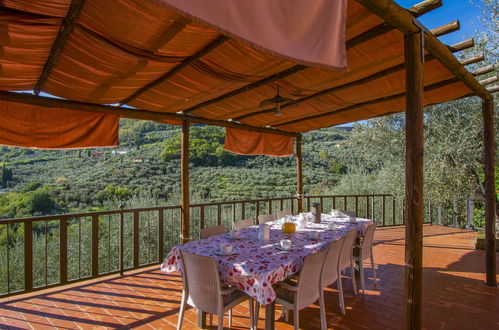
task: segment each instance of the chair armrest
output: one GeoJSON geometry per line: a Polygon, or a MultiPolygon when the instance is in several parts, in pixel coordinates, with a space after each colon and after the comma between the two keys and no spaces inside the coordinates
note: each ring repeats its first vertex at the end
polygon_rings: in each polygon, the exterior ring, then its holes
{"type": "Polygon", "coordinates": [[[360,249],[364,248],[363,247],[363,246],[358,244],[354,244],[354,246],[360,249]]]}
{"type": "Polygon", "coordinates": [[[290,291],[292,291],[294,292],[298,290],[298,288],[296,286],[289,284],[285,282],[278,282],[276,285],[290,291]]]}
{"type": "Polygon", "coordinates": [[[235,287],[223,287],[221,290],[222,295],[227,295],[232,293],[238,289],[235,287]]]}

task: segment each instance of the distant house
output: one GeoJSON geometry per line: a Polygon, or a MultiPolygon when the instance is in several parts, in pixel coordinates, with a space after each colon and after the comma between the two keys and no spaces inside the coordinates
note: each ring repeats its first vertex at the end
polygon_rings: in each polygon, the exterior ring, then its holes
{"type": "Polygon", "coordinates": [[[92,152],[91,155],[91,157],[98,158],[102,157],[104,154],[101,152],[92,152]]]}
{"type": "Polygon", "coordinates": [[[114,150],[110,153],[112,153],[112,155],[123,155],[127,154],[128,151],[124,150],[114,150]]]}
{"type": "Polygon", "coordinates": [[[144,158],[134,158],[133,157],[132,162],[137,163],[142,163],[144,162],[144,158]]]}

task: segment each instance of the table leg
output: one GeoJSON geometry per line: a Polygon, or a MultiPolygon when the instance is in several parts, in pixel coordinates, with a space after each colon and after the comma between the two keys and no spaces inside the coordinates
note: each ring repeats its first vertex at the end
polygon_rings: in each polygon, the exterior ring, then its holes
{"type": "Polygon", "coordinates": [[[200,310],[198,310],[198,327],[202,329],[206,329],[206,313],[200,310]]]}
{"type": "Polygon", "coordinates": [[[272,303],[265,305],[265,329],[268,330],[272,330],[274,329],[275,319],[275,302],[272,302],[272,303]]]}

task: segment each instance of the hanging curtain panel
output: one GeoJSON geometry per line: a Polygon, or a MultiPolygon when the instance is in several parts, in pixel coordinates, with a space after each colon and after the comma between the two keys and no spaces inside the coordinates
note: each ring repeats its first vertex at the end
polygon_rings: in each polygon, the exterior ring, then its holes
{"type": "Polygon", "coordinates": [[[289,156],[294,154],[294,138],[292,137],[274,134],[263,133],[237,129],[231,128],[226,128],[225,144],[224,149],[231,152],[244,155],[256,155],[283,156],[289,156]]]}
{"type": "Polygon", "coordinates": [[[119,116],[107,114],[53,107],[49,107],[4,101],[0,101],[0,144],[4,145],[50,149],[86,148],[95,147],[108,147],[118,145],[118,136],[119,116]]]}

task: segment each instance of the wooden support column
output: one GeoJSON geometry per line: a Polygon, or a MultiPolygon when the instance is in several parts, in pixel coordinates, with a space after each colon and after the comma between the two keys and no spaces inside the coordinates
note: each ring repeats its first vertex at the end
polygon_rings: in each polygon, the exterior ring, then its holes
{"type": "Polygon", "coordinates": [[[182,243],[187,243],[190,239],[189,235],[190,225],[190,214],[189,191],[189,121],[182,121],[182,132],[181,155],[181,190],[182,210],[181,229],[182,243]]]}
{"type": "Polygon", "coordinates": [[[484,100],[482,104],[483,125],[484,131],[483,137],[484,145],[484,162],[485,184],[485,218],[486,222],[485,226],[486,248],[486,285],[497,287],[496,270],[496,245],[495,234],[496,212],[496,195],[494,169],[495,169],[495,153],[496,151],[494,129],[494,109],[492,100],[484,100]]]}
{"type": "Polygon", "coordinates": [[[303,187],[302,164],[302,141],[301,136],[297,137],[296,138],[296,154],[297,176],[297,205],[298,213],[304,212],[303,211],[303,187]]]}
{"type": "Polygon", "coordinates": [[[422,33],[417,32],[406,35],[404,40],[405,48],[406,82],[406,189],[405,197],[406,205],[404,214],[405,222],[405,272],[404,291],[405,313],[405,329],[421,329],[422,278],[422,253],[423,203],[423,70],[422,33]]]}

